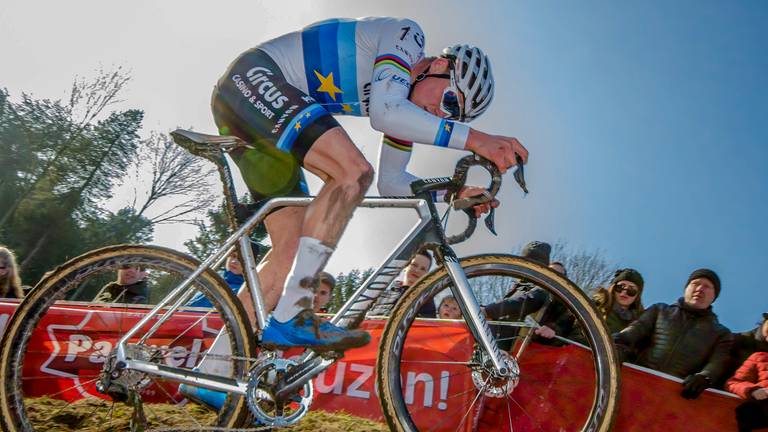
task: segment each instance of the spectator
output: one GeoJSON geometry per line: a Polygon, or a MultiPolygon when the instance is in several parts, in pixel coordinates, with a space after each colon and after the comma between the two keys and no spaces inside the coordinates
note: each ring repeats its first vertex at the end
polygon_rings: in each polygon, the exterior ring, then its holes
{"type": "MultiPolygon", "coordinates": [[[[599,287],[591,297],[594,302],[610,333],[612,334],[620,332],[641,315],[644,309],[642,305],[641,298],[644,282],[641,274],[636,270],[629,268],[616,270],[608,288],[599,287]]],[[[586,340],[578,324],[575,324],[571,314],[565,311],[565,316],[556,319],[557,332],[569,339],[582,343],[586,340]]],[[[542,328],[538,334],[546,338],[552,338],[556,331],[542,328]]],[[[552,306],[560,303],[556,302],[552,306]]]]}
{"type": "MultiPolygon", "coordinates": [[[[228,256],[225,265],[225,269],[219,273],[226,282],[229,287],[236,295],[241,287],[245,282],[242,266],[237,253],[234,252],[228,256]]],[[[197,307],[213,307],[210,301],[203,293],[199,292],[187,303],[188,306],[197,307]]]]}
{"type": "Polygon", "coordinates": [[[637,364],[670,374],[684,379],[681,394],[685,399],[695,399],[708,387],[719,379],[724,371],[733,339],[729,330],[718,322],[711,306],[721,292],[720,279],[714,271],[707,269],[698,269],[689,276],[684,292],[684,296],[676,303],[671,305],[659,303],[652,306],[626,328],[613,337],[624,360],[630,350],[640,349],[637,364]]]}
{"type": "Polygon", "coordinates": [[[438,314],[439,318],[444,319],[460,319],[462,315],[460,310],[459,305],[455,298],[451,295],[446,295],[448,296],[443,297],[439,305],[438,310],[438,314]]]}
{"type": "Polygon", "coordinates": [[[636,269],[624,268],[616,271],[608,289],[599,287],[592,297],[609,330],[613,334],[621,331],[638,318],[644,310],[641,299],[644,286],[644,281],[642,276],[636,269]]]}
{"type": "Polygon", "coordinates": [[[752,354],[726,383],[725,389],[747,400],[736,408],[736,415],[739,432],[743,432],[768,427],[768,352],[759,351],[752,354]]]}
{"type": "Polygon", "coordinates": [[[5,247],[0,246],[0,298],[15,298],[22,299],[24,296],[21,281],[16,263],[15,257],[12,251],[5,247]]]}
{"type": "Polygon", "coordinates": [[[768,352],[768,312],[762,315],[762,321],[758,323],[754,329],[742,333],[734,334],[734,343],[731,352],[729,366],[723,378],[727,378],[733,375],[740,366],[755,352],[768,352]]]}
{"type": "MultiPolygon", "coordinates": [[[[526,316],[538,311],[549,303],[550,297],[547,291],[526,280],[519,280],[510,290],[501,301],[487,305],[482,308],[487,318],[496,321],[523,321],[526,316]]],[[[534,241],[525,245],[522,251],[521,256],[544,266],[550,266],[551,246],[546,242],[534,241]]],[[[491,325],[492,329],[496,335],[498,345],[501,349],[506,351],[510,349],[518,335],[518,328],[504,325],[491,325]]],[[[546,333],[547,329],[555,328],[557,324],[550,322],[553,317],[559,316],[559,313],[545,312],[545,316],[539,322],[547,324],[535,330],[536,335],[542,335],[542,332],[546,333]]]]}
{"type": "Polygon", "coordinates": [[[149,294],[146,280],[147,274],[142,267],[122,266],[117,272],[117,280],[109,283],[103,287],[94,300],[95,302],[116,303],[147,304],[149,301],[149,294]]]}
{"type": "MultiPolygon", "coordinates": [[[[516,283],[504,297],[502,301],[485,306],[484,311],[487,317],[493,320],[508,320],[521,321],[525,316],[538,310],[548,302],[548,295],[546,291],[530,282],[525,280],[521,280],[516,283]]],[[[536,241],[527,244],[521,252],[521,256],[545,266],[549,266],[551,247],[548,243],[536,241]]]]}
{"type": "MultiPolygon", "coordinates": [[[[367,314],[371,316],[388,316],[397,301],[405,290],[411,286],[415,285],[421,277],[427,273],[432,263],[432,258],[428,251],[422,248],[417,251],[412,257],[404,270],[404,278],[402,282],[396,281],[392,284],[391,289],[385,291],[380,295],[375,304],[367,314]]],[[[423,317],[436,318],[436,309],[433,301],[428,301],[421,309],[418,314],[419,317],[423,317]]]]}
{"type": "Polygon", "coordinates": [[[334,277],[330,274],[323,271],[318,274],[319,281],[315,293],[313,306],[315,313],[328,313],[328,309],[327,307],[332,298],[332,294],[336,283],[334,277]]]}
{"type": "Polygon", "coordinates": [[[554,261],[549,264],[549,268],[553,270],[562,275],[567,277],[567,271],[563,263],[559,261],[554,261]]]}

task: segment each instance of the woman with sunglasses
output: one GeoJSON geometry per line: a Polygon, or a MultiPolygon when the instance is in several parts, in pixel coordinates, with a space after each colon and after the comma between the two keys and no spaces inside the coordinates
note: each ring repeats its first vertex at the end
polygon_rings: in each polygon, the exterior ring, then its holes
{"type": "MultiPolygon", "coordinates": [[[[446,49],[439,58],[425,56],[425,34],[417,23],[408,19],[377,17],[357,19],[329,19],[278,37],[247,50],[232,62],[214,88],[211,108],[220,133],[239,137],[249,145],[230,152],[256,202],[274,197],[309,195],[301,168],[316,174],[324,183],[310,206],[277,209],[264,220],[273,246],[259,274],[267,310],[275,309],[262,336],[262,343],[283,347],[321,347],[340,351],[369,342],[368,334],[359,330],[347,330],[318,319],[312,310],[313,292],[309,283],[324,267],[354,211],[373,181],[373,169],[334,116],[341,115],[369,117],[372,128],[384,134],[379,161],[379,194],[391,196],[411,196],[410,183],[417,178],[406,171],[413,142],[471,151],[490,160],[503,172],[517,164],[517,156],[525,163],[529,153],[516,138],[483,133],[464,124],[483,114],[493,100],[494,84],[489,59],[479,48],[459,44],[446,49]]],[[[484,190],[469,186],[458,193],[458,198],[482,194],[484,190]]],[[[478,215],[499,204],[495,202],[476,206],[478,215]]]]}
{"type": "Polygon", "coordinates": [[[641,274],[636,270],[629,268],[624,268],[616,271],[607,289],[600,287],[593,296],[596,305],[606,323],[611,334],[616,333],[622,330],[641,315],[644,309],[641,300],[644,281],[641,274]]]}
{"type": "MultiPolygon", "coordinates": [[[[639,317],[644,310],[641,299],[644,282],[642,276],[636,269],[625,268],[616,270],[607,288],[599,287],[591,297],[612,335],[618,333],[639,317]]],[[[574,326],[573,318],[567,312],[555,321],[552,327],[544,326],[537,330],[537,335],[550,339],[557,333],[563,334],[565,338],[580,342],[584,342],[584,336],[578,326],[574,326]]]]}
{"type": "Polygon", "coordinates": [[[23,298],[24,294],[14,255],[12,251],[4,247],[0,246],[0,298],[23,298]]]}

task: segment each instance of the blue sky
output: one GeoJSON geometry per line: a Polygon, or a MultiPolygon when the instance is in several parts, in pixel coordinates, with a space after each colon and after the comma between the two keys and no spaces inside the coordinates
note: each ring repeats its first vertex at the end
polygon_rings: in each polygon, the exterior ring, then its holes
{"type": "MultiPolygon", "coordinates": [[[[411,17],[421,23],[427,36],[427,52],[435,53],[448,44],[465,42],[483,47],[492,57],[498,88],[493,108],[473,126],[485,131],[516,136],[532,151],[527,173],[531,194],[524,199],[509,178],[500,196],[503,202],[498,215],[499,238],[481,232],[457,250],[462,254],[509,250],[530,240],[567,241],[572,247],[603,250],[608,259],[639,269],[646,278],[646,303],[676,300],[689,272],[705,265],[719,272],[724,290],[714,309],[732,330],[749,329],[768,306],[761,272],[768,267],[766,190],[768,175],[761,165],[768,155],[768,85],[768,27],[768,6],[765,2],[665,1],[635,2],[585,1],[441,2],[293,1],[224,1],[212,3],[138,1],[117,5],[94,1],[70,2],[36,2],[13,0],[0,10],[0,84],[17,96],[23,90],[48,99],[62,97],[76,75],[87,76],[99,66],[121,65],[132,69],[134,78],[121,106],[146,110],[145,131],[169,131],[179,125],[214,132],[209,110],[210,88],[236,54],[263,40],[328,17],[382,15],[411,17]]],[[[378,215],[360,210],[328,268],[335,273],[378,264],[408,225],[407,215],[378,215]]],[[[417,145],[410,168],[417,176],[446,175],[460,154],[417,145]]],[[[366,155],[375,163],[379,137],[363,119],[343,119],[343,123],[366,155]]],[[[156,231],[156,243],[177,247],[196,232],[188,226],[169,226],[156,231]]],[[[132,199],[124,190],[114,199],[116,208],[132,199]]]]}

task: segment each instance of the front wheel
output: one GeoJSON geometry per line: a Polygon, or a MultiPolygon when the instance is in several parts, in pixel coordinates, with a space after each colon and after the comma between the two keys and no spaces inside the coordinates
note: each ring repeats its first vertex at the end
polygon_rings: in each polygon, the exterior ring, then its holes
{"type": "MultiPolygon", "coordinates": [[[[189,276],[200,265],[196,259],[162,247],[119,245],[91,251],[64,264],[45,276],[19,306],[8,325],[0,347],[0,404],[4,431],[52,430],[109,431],[149,428],[199,429],[210,426],[235,427],[243,423],[248,415],[245,397],[200,392],[194,387],[180,387],[178,382],[126,369],[114,376],[106,373],[114,359],[114,345],[129,329],[150,312],[152,306],[189,276]],[[218,402],[213,410],[191,400],[218,402]]],[[[149,330],[149,324],[129,340],[130,356],[155,363],[160,367],[195,369],[245,381],[255,351],[253,334],[241,305],[225,282],[214,272],[206,270],[188,287],[196,293],[148,338],[145,344],[137,340],[149,330]],[[211,351],[215,340],[220,348],[215,356],[211,351]]]]}
{"type": "Polygon", "coordinates": [[[452,282],[445,268],[441,267],[424,277],[399,300],[384,330],[379,351],[377,383],[384,415],[391,429],[398,431],[538,431],[610,431],[619,396],[619,363],[608,331],[588,297],[569,280],[547,268],[522,258],[508,255],[481,255],[461,259],[461,265],[479,304],[503,306],[505,315],[489,322],[504,359],[511,368],[519,367],[519,374],[514,378],[500,379],[492,372],[488,356],[475,340],[462,317],[447,318],[452,309],[446,305],[452,282]],[[580,343],[561,337],[545,339],[534,335],[533,329],[548,321],[558,309],[557,322],[571,322],[573,333],[568,335],[580,343]],[[432,301],[445,319],[425,319],[423,306],[432,301]]]}

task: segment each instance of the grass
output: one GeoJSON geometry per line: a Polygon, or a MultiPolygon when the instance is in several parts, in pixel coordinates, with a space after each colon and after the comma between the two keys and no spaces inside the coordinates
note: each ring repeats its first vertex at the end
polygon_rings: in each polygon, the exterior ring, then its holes
{"type": "MultiPolygon", "coordinates": [[[[66,432],[73,431],[94,432],[101,431],[108,432],[129,431],[133,408],[121,403],[113,403],[99,399],[85,399],[69,404],[62,400],[47,398],[38,398],[26,401],[27,412],[36,430],[56,432],[66,432]]],[[[319,411],[311,411],[297,424],[291,427],[278,430],[288,432],[384,432],[389,430],[384,424],[345,413],[330,413],[319,411]]],[[[166,428],[170,425],[188,425],[179,430],[193,430],[195,425],[200,424],[204,425],[209,424],[215,419],[215,414],[203,407],[194,403],[189,403],[183,406],[164,404],[144,404],[144,411],[149,424],[147,429],[166,428]]]]}

